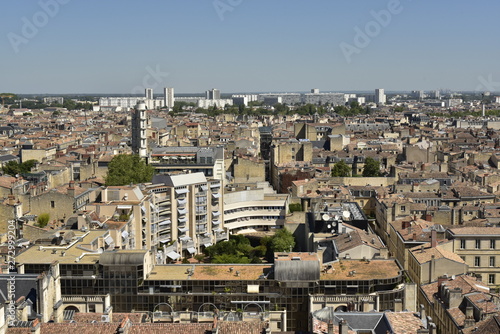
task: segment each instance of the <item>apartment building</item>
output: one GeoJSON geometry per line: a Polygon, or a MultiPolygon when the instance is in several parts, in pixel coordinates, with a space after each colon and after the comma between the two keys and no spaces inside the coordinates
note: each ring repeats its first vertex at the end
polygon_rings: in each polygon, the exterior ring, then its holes
{"type": "Polygon", "coordinates": [[[498,295],[492,294],[487,285],[479,280],[475,277],[466,275],[460,275],[456,276],[440,276],[437,281],[424,285],[420,288],[421,296],[424,296],[419,301],[421,305],[421,313],[430,317],[437,327],[438,333],[454,334],[471,333],[498,333],[498,323],[494,331],[483,331],[478,329],[478,325],[483,325],[489,319],[495,319],[500,309],[498,305],[500,301],[498,295]]]}
{"type": "Polygon", "coordinates": [[[203,172],[207,177],[211,177],[223,181],[225,178],[224,151],[224,147],[193,147],[195,146],[179,147],[159,147],[151,149],[151,154],[150,163],[158,173],[167,173],[189,171],[192,173],[203,172]]]}
{"type": "Polygon", "coordinates": [[[469,270],[479,277],[491,288],[500,286],[500,274],[498,267],[500,264],[500,227],[454,227],[447,230],[447,234],[452,243],[452,251],[463,259],[469,267],[469,270]]]}
{"type": "Polygon", "coordinates": [[[225,188],[224,197],[224,225],[230,233],[237,233],[250,232],[258,230],[267,230],[283,226],[285,221],[285,217],[288,210],[288,204],[289,196],[285,194],[277,194],[267,182],[260,182],[256,184],[232,184],[225,188]]]}
{"type": "Polygon", "coordinates": [[[169,175],[162,174],[154,176],[152,185],[148,187],[148,192],[154,195],[155,209],[158,214],[158,241],[164,245],[165,255],[172,260],[176,260],[180,257],[188,257],[202,252],[203,248],[208,247],[220,241],[227,240],[228,235],[224,225],[224,204],[221,199],[222,195],[222,184],[220,180],[209,179],[202,173],[187,173],[189,174],[169,175]]]}
{"type": "Polygon", "coordinates": [[[95,212],[95,220],[89,216],[85,227],[89,230],[98,229],[108,229],[112,231],[112,237],[108,239],[108,244],[113,243],[114,247],[121,249],[132,249],[156,250],[158,243],[158,215],[153,206],[152,196],[147,194],[145,195],[139,186],[110,186],[102,189],[95,202],[89,203],[86,207],[87,212],[95,212]]]}

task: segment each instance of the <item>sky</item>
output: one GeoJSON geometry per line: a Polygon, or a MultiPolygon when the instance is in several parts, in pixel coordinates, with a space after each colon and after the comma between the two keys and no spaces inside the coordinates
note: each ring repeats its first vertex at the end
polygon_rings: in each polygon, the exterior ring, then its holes
{"type": "Polygon", "coordinates": [[[498,18],[500,0],[441,0],[159,0],[25,0],[3,2],[0,24],[0,91],[22,94],[135,94],[150,86],[160,95],[163,87],[174,87],[176,93],[200,93],[216,87],[223,93],[240,92],[298,92],[317,88],[323,91],[372,91],[376,88],[383,88],[387,91],[433,90],[500,91],[500,22],[498,18]]]}

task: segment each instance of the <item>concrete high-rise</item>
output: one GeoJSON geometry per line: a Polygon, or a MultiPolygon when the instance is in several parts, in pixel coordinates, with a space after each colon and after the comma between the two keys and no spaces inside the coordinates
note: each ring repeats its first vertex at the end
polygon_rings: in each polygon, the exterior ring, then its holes
{"type": "Polygon", "coordinates": [[[375,102],[377,105],[381,104],[385,104],[386,102],[386,96],[384,90],[385,89],[375,89],[375,102]]]}
{"type": "Polygon", "coordinates": [[[134,154],[138,154],[142,158],[147,158],[147,137],[146,132],[147,124],[146,109],[146,105],[144,101],[139,101],[137,105],[136,105],[132,114],[132,149],[134,154]]]}
{"type": "Polygon", "coordinates": [[[175,100],[174,95],[174,88],[172,87],[165,87],[164,90],[164,106],[169,109],[174,107],[175,100]]]}
{"type": "Polygon", "coordinates": [[[220,98],[220,90],[214,88],[211,90],[207,90],[206,93],[206,99],[213,100],[219,100],[220,98]]]}
{"type": "Polygon", "coordinates": [[[153,98],[153,88],[146,88],[145,91],[145,98],[149,100],[152,100],[153,98]]]}

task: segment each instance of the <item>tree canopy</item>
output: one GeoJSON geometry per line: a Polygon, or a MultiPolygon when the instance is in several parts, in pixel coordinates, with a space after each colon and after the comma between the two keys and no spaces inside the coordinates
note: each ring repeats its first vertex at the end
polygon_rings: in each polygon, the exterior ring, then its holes
{"type": "Polygon", "coordinates": [[[290,231],[285,228],[280,228],[282,229],[277,230],[275,234],[271,239],[270,243],[270,247],[271,251],[276,252],[290,252],[295,246],[295,239],[293,235],[290,231]]]}
{"type": "Polygon", "coordinates": [[[154,172],[154,168],[151,166],[146,164],[144,160],[137,155],[131,155],[121,154],[113,157],[108,166],[108,171],[105,179],[107,186],[120,186],[130,184],[136,184],[140,183],[151,182],[154,172]]]}
{"type": "Polygon", "coordinates": [[[265,256],[266,247],[264,246],[251,247],[250,240],[242,235],[231,235],[229,240],[216,243],[215,245],[205,248],[204,253],[210,257],[212,263],[261,263],[261,257],[265,256]]]}
{"type": "Polygon", "coordinates": [[[362,172],[363,177],[376,177],[380,176],[380,162],[370,157],[366,157],[365,164],[363,170],[363,174],[362,172]]]}
{"type": "Polygon", "coordinates": [[[351,170],[351,168],[346,164],[344,160],[340,160],[339,162],[335,163],[333,167],[332,166],[331,176],[334,177],[346,177],[350,176],[351,170]]]}
{"type": "Polygon", "coordinates": [[[251,245],[250,239],[242,235],[231,235],[229,240],[216,243],[215,245],[205,248],[204,253],[208,256],[211,263],[261,263],[264,257],[268,262],[272,262],[274,258],[274,252],[290,252],[295,246],[295,239],[291,232],[284,228],[276,231],[275,235],[265,237],[260,240],[260,245],[254,246],[251,245]]]}
{"type": "Polygon", "coordinates": [[[30,173],[32,169],[38,161],[34,159],[31,159],[26,161],[22,163],[18,163],[17,161],[10,161],[5,164],[2,168],[3,172],[12,176],[14,176],[17,174],[21,174],[30,173]]]}

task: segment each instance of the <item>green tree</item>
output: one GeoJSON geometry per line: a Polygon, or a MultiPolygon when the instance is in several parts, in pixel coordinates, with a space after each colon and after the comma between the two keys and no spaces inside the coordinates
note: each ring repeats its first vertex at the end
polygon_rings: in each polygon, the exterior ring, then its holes
{"type": "Polygon", "coordinates": [[[35,165],[38,161],[34,159],[31,159],[26,161],[22,163],[21,164],[16,161],[10,161],[3,166],[2,169],[4,173],[9,175],[14,176],[17,174],[23,174],[31,172],[31,170],[35,165]]]}
{"type": "Polygon", "coordinates": [[[302,211],[302,205],[299,203],[290,203],[289,206],[289,211],[291,212],[302,211]]]}
{"type": "Polygon", "coordinates": [[[244,256],[239,256],[235,254],[219,254],[221,255],[216,255],[212,261],[212,263],[216,263],[221,264],[226,263],[235,263],[246,264],[251,263],[251,261],[248,257],[244,256]]]}
{"type": "Polygon", "coordinates": [[[331,174],[332,177],[346,177],[350,176],[351,170],[351,169],[346,163],[344,160],[340,160],[339,162],[335,163],[332,169],[331,174]]]}
{"type": "Polygon", "coordinates": [[[48,223],[50,219],[50,215],[47,213],[43,213],[38,216],[36,225],[41,228],[44,228],[48,223]]]}
{"type": "Polygon", "coordinates": [[[215,245],[205,248],[204,253],[210,257],[212,263],[260,263],[261,261],[260,257],[267,252],[267,248],[262,245],[256,247],[252,247],[249,239],[242,235],[231,235],[229,240],[216,243],[215,245]]]}
{"type": "Polygon", "coordinates": [[[295,239],[293,235],[290,231],[285,228],[280,228],[271,239],[270,244],[270,248],[272,252],[288,252],[292,250],[295,246],[295,239]]]}
{"type": "Polygon", "coordinates": [[[121,154],[113,157],[108,166],[108,171],[105,179],[107,186],[117,186],[140,183],[151,182],[154,173],[154,169],[152,166],[148,165],[137,155],[129,155],[121,154]]]}
{"type": "Polygon", "coordinates": [[[366,157],[365,164],[363,170],[363,174],[362,172],[363,177],[378,177],[380,174],[380,162],[370,157],[366,157]]]}

